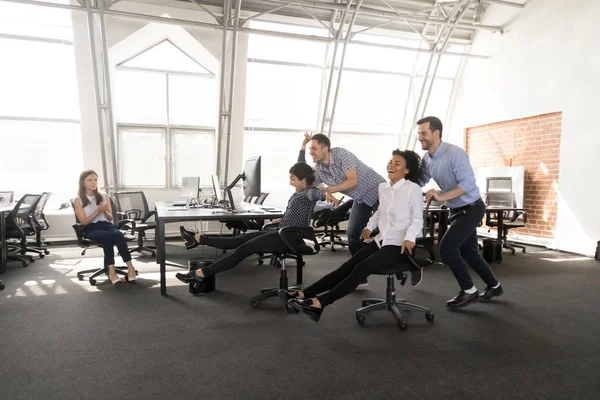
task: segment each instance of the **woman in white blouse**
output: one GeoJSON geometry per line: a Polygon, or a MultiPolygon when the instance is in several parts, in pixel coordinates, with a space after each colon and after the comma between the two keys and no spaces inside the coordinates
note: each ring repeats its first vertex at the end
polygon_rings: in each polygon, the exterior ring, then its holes
{"type": "MultiPolygon", "coordinates": [[[[323,308],[354,291],[361,282],[377,270],[401,263],[406,265],[407,270],[413,268],[406,258],[405,252],[412,252],[417,237],[421,235],[423,224],[423,196],[419,182],[423,175],[420,156],[412,151],[394,150],[387,166],[389,182],[379,184],[379,208],[372,216],[362,234],[363,239],[368,240],[374,228],[379,228],[379,233],[372,242],[365,246],[340,267],[313,284],[296,293],[290,300],[290,305],[306,314],[316,322],[320,319],[323,308]]],[[[415,267],[413,283],[415,287],[421,280],[421,271],[415,267]]]]}
{"type": "Polygon", "coordinates": [[[118,276],[115,272],[114,247],[116,245],[121,257],[128,267],[128,281],[133,283],[136,279],[136,273],[131,261],[132,259],[125,239],[122,233],[112,222],[113,217],[111,203],[108,199],[106,194],[99,193],[98,188],[98,175],[92,170],[86,170],[80,173],[78,195],[73,202],[76,215],[80,223],[85,226],[84,231],[84,237],[91,240],[101,243],[104,251],[104,264],[108,269],[109,278],[114,285],[121,282],[118,276]]]}

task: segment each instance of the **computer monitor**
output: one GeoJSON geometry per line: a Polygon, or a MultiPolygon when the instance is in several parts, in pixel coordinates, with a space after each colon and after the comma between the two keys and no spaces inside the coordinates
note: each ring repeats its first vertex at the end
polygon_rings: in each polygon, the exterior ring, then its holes
{"type": "Polygon", "coordinates": [[[244,196],[259,197],[261,194],[261,156],[255,156],[247,159],[245,163],[243,175],[244,185],[243,183],[244,192],[244,196]]]}
{"type": "Polygon", "coordinates": [[[221,201],[222,199],[222,194],[219,179],[217,175],[212,175],[211,177],[215,198],[217,203],[221,201]]]}
{"type": "Polygon", "coordinates": [[[190,198],[194,200],[198,198],[200,187],[200,177],[183,177],[182,179],[181,196],[190,198]]]}

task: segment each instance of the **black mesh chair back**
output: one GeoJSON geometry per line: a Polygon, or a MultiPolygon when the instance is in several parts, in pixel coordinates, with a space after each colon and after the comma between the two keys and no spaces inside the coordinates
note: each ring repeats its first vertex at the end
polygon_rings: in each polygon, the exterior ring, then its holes
{"type": "Polygon", "coordinates": [[[25,224],[29,224],[29,217],[35,213],[36,206],[39,199],[42,196],[38,194],[26,194],[19,200],[9,215],[9,219],[16,223],[20,226],[25,224]]]}
{"type": "Polygon", "coordinates": [[[255,200],[255,204],[262,205],[266,199],[268,197],[269,193],[261,192],[260,196],[255,200]]]}
{"type": "Polygon", "coordinates": [[[39,199],[36,205],[35,210],[33,214],[33,223],[41,230],[47,230],[49,227],[47,220],[45,218],[44,209],[46,204],[48,200],[52,194],[51,192],[44,192],[39,199]]]}
{"type": "Polygon", "coordinates": [[[243,200],[243,202],[248,203],[250,203],[251,202],[253,197],[251,196],[245,196],[243,200]]]}
{"type": "Polygon", "coordinates": [[[14,196],[14,192],[12,191],[0,191],[0,205],[9,205],[12,203],[14,196]]]}
{"type": "Polygon", "coordinates": [[[120,192],[114,193],[119,211],[125,214],[126,218],[131,219],[145,221],[150,216],[150,212],[144,192],[140,191],[133,191],[129,192],[120,192]]]}
{"type": "Polygon", "coordinates": [[[154,211],[150,211],[148,205],[144,192],[140,191],[131,191],[129,192],[116,192],[115,196],[119,213],[126,219],[136,221],[132,226],[132,231],[137,232],[138,236],[137,246],[129,248],[130,252],[141,252],[145,251],[150,253],[153,258],[156,254],[155,252],[156,246],[144,245],[145,232],[148,230],[156,230],[156,222],[148,222],[148,219],[157,213],[154,211]]]}

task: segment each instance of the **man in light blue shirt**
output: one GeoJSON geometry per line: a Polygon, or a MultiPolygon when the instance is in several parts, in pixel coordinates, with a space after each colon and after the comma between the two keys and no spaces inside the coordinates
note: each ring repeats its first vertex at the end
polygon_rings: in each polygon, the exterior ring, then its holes
{"type": "Polygon", "coordinates": [[[431,189],[426,194],[426,201],[433,197],[436,201],[445,201],[449,209],[451,225],[444,235],[439,245],[439,249],[442,259],[451,269],[462,290],[457,295],[446,303],[449,308],[460,308],[477,301],[485,302],[503,294],[502,287],[495,277],[488,264],[479,253],[476,229],[485,214],[485,204],[481,199],[471,164],[465,151],[456,145],[442,142],[442,122],[436,117],[425,117],[417,122],[418,136],[422,149],[428,152],[423,156],[424,172],[423,186],[433,179],[442,190],[431,189]],[[480,295],[467,270],[470,265],[488,286],[480,295]]]}

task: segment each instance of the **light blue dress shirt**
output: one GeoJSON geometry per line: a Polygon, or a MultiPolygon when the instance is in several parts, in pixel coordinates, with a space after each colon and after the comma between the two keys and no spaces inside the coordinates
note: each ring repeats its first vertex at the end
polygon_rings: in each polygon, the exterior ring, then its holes
{"type": "Polygon", "coordinates": [[[464,150],[458,146],[449,143],[441,142],[439,147],[432,157],[428,152],[423,156],[424,168],[424,179],[421,186],[426,185],[432,178],[444,193],[459,186],[465,193],[465,194],[445,202],[450,209],[464,206],[473,202],[480,198],[480,193],[476,184],[474,172],[469,160],[468,156],[464,150]]]}

